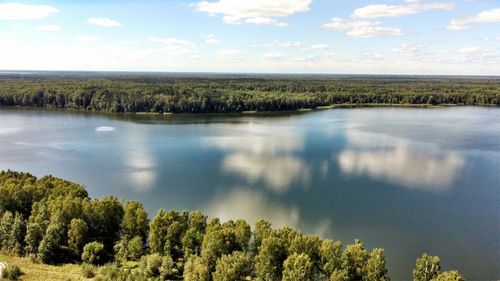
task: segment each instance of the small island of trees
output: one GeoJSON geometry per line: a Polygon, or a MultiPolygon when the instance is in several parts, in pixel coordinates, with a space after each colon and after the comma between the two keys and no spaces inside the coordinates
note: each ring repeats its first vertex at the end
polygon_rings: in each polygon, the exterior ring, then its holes
{"type": "MultiPolygon", "coordinates": [[[[153,280],[222,281],[248,280],[287,281],[320,280],[343,281],[378,281],[389,280],[383,249],[376,248],[368,251],[359,240],[344,247],[341,242],[304,234],[299,231],[286,226],[276,229],[267,221],[259,220],[253,228],[243,219],[222,222],[217,218],[209,218],[199,211],[185,212],[159,210],[151,221],[142,204],[137,201],[122,201],[112,196],[92,200],[83,186],[51,176],[46,176],[39,179],[28,173],[9,171],[1,171],[0,176],[0,251],[12,255],[26,256],[37,262],[50,264],[81,263],[84,276],[98,280],[153,280]]],[[[414,281],[460,281],[465,279],[456,271],[441,271],[440,258],[424,254],[416,260],[413,276],[414,281]]]]}

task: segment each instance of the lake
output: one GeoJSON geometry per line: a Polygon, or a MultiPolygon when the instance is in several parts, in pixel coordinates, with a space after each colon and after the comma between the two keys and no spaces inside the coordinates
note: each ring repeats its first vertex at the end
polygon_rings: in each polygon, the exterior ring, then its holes
{"type": "Polygon", "coordinates": [[[7,169],[27,171],[39,176],[50,174],[84,184],[93,198],[111,194],[126,199],[137,199],[144,203],[152,217],[159,208],[185,210],[197,210],[226,219],[244,218],[252,224],[263,217],[277,226],[286,224],[323,237],[343,241],[344,245],[361,238],[367,248],[380,247],[385,249],[389,272],[393,280],[410,279],[416,258],[424,252],[440,256],[444,270],[456,268],[469,280],[497,280],[500,275],[500,108],[451,107],[438,109],[386,108],[337,109],[299,113],[232,115],[174,115],[170,116],[112,115],[42,110],[0,109],[0,170],[7,169]]]}

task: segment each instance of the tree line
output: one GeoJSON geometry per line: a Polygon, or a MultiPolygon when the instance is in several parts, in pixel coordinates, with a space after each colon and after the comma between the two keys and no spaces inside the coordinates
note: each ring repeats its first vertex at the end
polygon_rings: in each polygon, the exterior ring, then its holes
{"type": "Polygon", "coordinates": [[[449,104],[458,105],[500,105],[500,80],[493,78],[412,78],[370,77],[300,76],[210,76],[126,75],[105,75],[97,76],[55,75],[0,75],[0,106],[15,106],[57,108],[112,112],[196,113],[258,111],[285,111],[343,104],[358,105],[374,104],[393,105],[449,104]]]}
{"type": "MultiPolygon", "coordinates": [[[[265,220],[258,221],[253,229],[244,219],[222,222],[217,218],[209,218],[199,211],[185,212],[159,210],[151,221],[143,205],[137,201],[122,202],[115,197],[109,196],[98,199],[90,199],[84,186],[51,176],[46,176],[39,179],[29,173],[2,171],[0,177],[0,252],[30,257],[35,261],[51,264],[70,263],[83,263],[87,278],[92,276],[98,265],[96,280],[183,280],[191,281],[278,280],[296,281],[311,280],[350,281],[380,281],[389,280],[383,249],[376,248],[368,251],[359,240],[344,247],[341,242],[304,234],[298,230],[285,226],[274,228],[265,220]]],[[[456,271],[441,271],[439,258],[425,254],[417,259],[413,275],[415,281],[460,281],[465,279],[456,271]]]]}

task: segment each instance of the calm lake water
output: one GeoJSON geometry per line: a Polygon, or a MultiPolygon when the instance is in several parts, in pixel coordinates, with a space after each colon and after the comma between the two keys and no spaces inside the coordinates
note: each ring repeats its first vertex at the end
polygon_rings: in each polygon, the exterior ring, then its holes
{"type": "Polygon", "coordinates": [[[500,275],[500,108],[463,107],[438,109],[406,109],[386,108],[338,109],[297,114],[247,115],[112,116],[56,111],[0,109],[0,169],[26,170],[38,176],[51,174],[84,184],[93,198],[111,194],[144,202],[152,217],[158,209],[200,210],[223,219],[244,218],[253,223],[262,217],[277,226],[284,224],[300,228],[305,232],[352,243],[354,238],[360,238],[368,249],[375,247],[385,248],[390,276],[396,280],[409,279],[417,256],[425,252],[441,256],[444,269],[457,268],[470,280],[497,280],[500,275]]]}

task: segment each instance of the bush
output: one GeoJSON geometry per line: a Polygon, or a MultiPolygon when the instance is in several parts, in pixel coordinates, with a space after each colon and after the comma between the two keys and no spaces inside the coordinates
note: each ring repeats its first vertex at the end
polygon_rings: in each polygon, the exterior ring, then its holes
{"type": "Polygon", "coordinates": [[[6,268],[5,268],[3,272],[1,277],[10,280],[18,280],[18,279],[22,274],[22,272],[19,266],[15,265],[10,265],[6,268]]]}
{"type": "Polygon", "coordinates": [[[97,265],[102,263],[104,258],[103,259],[104,251],[104,246],[102,243],[96,242],[92,242],[85,245],[83,250],[82,257],[82,261],[86,263],[97,265]]]}
{"type": "Polygon", "coordinates": [[[95,277],[95,267],[93,265],[85,263],[83,263],[82,266],[82,273],[83,277],[87,278],[91,278],[95,277]]]}

